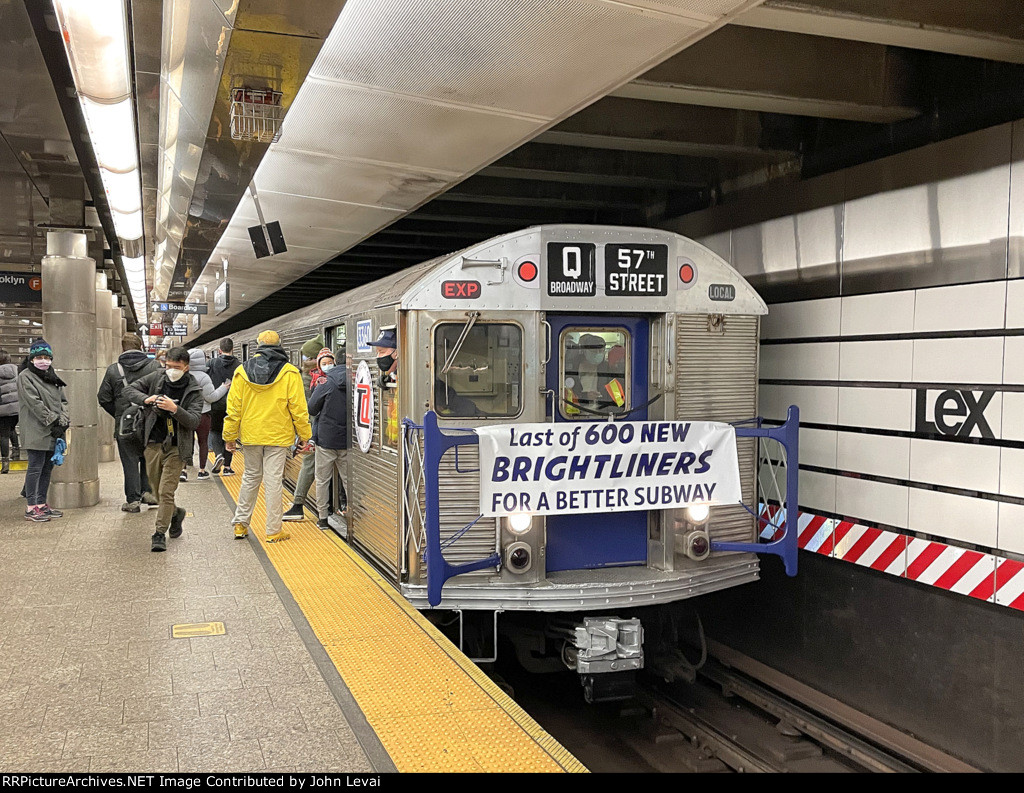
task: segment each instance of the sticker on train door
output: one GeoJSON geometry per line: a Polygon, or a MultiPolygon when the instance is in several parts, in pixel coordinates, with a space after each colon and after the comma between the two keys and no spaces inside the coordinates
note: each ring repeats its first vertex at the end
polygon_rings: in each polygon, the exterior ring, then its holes
{"type": "Polygon", "coordinates": [[[353,390],[354,400],[354,419],[353,423],[359,448],[364,453],[369,451],[373,436],[374,414],[375,408],[371,373],[367,361],[361,361],[357,368],[353,390]]]}

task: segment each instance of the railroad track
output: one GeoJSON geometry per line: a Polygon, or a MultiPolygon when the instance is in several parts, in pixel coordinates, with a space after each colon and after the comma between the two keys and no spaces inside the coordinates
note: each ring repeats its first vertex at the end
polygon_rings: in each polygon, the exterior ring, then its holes
{"type": "Polygon", "coordinates": [[[730,649],[712,642],[709,646],[709,657],[693,684],[651,684],[641,688],[635,701],[622,709],[623,734],[631,749],[656,769],[665,772],[760,772],[823,773],[856,772],[906,773],[929,771],[964,772],[976,769],[730,649]]]}

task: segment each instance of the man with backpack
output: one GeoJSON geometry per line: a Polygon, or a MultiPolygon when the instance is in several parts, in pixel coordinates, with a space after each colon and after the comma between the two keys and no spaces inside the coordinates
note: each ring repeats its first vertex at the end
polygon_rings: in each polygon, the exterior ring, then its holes
{"type": "Polygon", "coordinates": [[[144,352],[141,338],[133,333],[126,333],[121,338],[122,353],[116,362],[107,368],[97,395],[100,406],[115,419],[114,434],[123,471],[125,502],[121,507],[122,512],[137,513],[141,512],[141,504],[156,505],[157,501],[151,490],[146,471],[144,455],[120,437],[120,422],[129,403],[124,391],[128,385],[148,374],[160,370],[160,365],[144,352]]]}
{"type": "Polygon", "coordinates": [[[136,439],[144,448],[148,477],[156,491],[158,506],[151,550],[155,552],[166,551],[166,534],[174,538],[181,536],[185,510],[175,504],[175,494],[184,465],[192,458],[195,445],[195,431],[200,422],[204,401],[201,385],[188,373],[190,358],[188,350],[183,347],[172,347],[166,354],[166,370],[153,372],[128,385],[125,389],[126,398],[132,405],[126,409],[123,424],[139,412],[134,406],[146,406],[142,425],[136,439]]]}
{"type": "MultiPolygon", "coordinates": [[[[216,456],[212,470],[214,474],[229,476],[234,474],[232,467],[232,453],[226,450],[222,436],[224,419],[227,413],[227,394],[211,405],[210,413],[211,421],[209,444],[214,450],[216,456]]],[[[231,380],[240,362],[233,355],[233,339],[224,337],[219,344],[220,355],[212,359],[206,368],[211,380],[215,385],[231,380]]]]}

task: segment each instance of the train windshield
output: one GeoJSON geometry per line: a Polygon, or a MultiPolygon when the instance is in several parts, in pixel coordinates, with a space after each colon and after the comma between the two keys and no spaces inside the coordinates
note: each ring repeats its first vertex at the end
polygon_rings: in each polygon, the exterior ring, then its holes
{"type": "Polygon", "coordinates": [[[522,407],[522,331],[518,325],[495,323],[476,323],[466,333],[466,323],[441,323],[436,326],[434,336],[434,370],[433,408],[441,417],[509,417],[519,415],[522,407]],[[464,333],[464,338],[446,372],[445,365],[464,333]]]}
{"type": "Polygon", "coordinates": [[[603,414],[620,412],[630,404],[629,335],[625,329],[611,328],[585,328],[575,327],[564,330],[560,337],[560,354],[562,394],[559,402],[561,415],[568,420],[593,420],[603,414]]]}

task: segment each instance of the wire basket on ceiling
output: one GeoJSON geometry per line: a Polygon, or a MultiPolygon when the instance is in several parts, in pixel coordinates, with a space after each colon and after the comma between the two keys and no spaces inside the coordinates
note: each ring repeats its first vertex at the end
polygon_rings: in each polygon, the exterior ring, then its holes
{"type": "Polygon", "coordinates": [[[240,86],[231,88],[230,127],[231,139],[269,143],[274,142],[279,135],[284,112],[282,105],[282,93],[269,89],[257,89],[240,86]]]}

